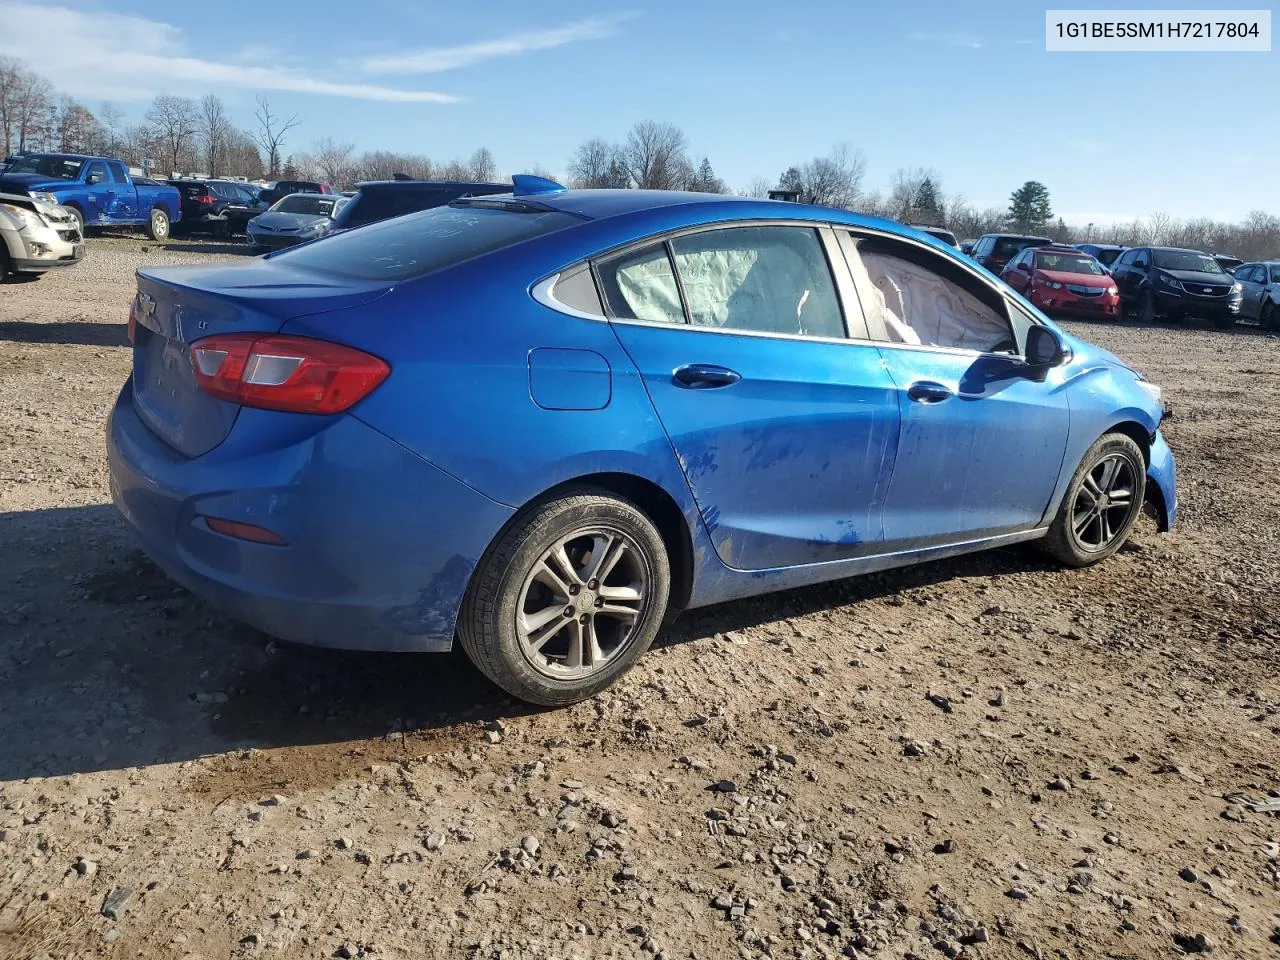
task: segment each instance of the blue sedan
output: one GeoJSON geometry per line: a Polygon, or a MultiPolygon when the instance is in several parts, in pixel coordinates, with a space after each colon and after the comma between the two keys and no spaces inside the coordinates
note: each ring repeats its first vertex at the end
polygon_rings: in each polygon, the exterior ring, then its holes
{"type": "Polygon", "coordinates": [[[1107,558],[1124,544],[1145,505],[1167,531],[1176,515],[1174,460],[1161,432],[1161,390],[1111,354],[1067,334],[992,276],[935,239],[898,224],[820,207],[706,195],[637,191],[570,191],[538,178],[517,178],[513,194],[466,199],[232,266],[144,268],[130,316],[134,366],[109,419],[108,442],[113,500],[150,556],[178,582],[266,633],[295,642],[363,650],[448,651],[456,637],[482,672],[515,696],[546,706],[573,702],[600,692],[639,659],[670,612],[1030,540],[1067,566],[1083,567],[1107,558]]]}

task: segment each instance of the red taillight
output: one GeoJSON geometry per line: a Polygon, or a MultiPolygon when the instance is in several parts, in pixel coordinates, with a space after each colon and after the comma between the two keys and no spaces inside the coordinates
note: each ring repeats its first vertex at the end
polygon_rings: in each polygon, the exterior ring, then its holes
{"type": "Polygon", "coordinates": [[[194,198],[196,203],[202,205],[213,205],[217,203],[217,198],[212,195],[206,194],[204,195],[198,195],[194,198]]]}
{"type": "Polygon", "coordinates": [[[273,531],[256,525],[207,516],[203,518],[206,524],[211,530],[229,537],[260,543],[279,546],[287,545],[286,541],[273,531]]]}
{"type": "Polygon", "coordinates": [[[244,334],[214,335],[194,343],[191,349],[194,371],[200,385],[209,395],[245,406],[299,413],[332,414],[348,409],[372,392],[390,374],[390,366],[383,360],[347,346],[303,337],[244,334]]]}

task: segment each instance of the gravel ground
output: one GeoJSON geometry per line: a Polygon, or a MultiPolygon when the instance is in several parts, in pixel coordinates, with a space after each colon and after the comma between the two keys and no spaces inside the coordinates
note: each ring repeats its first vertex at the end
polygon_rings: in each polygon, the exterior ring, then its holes
{"type": "Polygon", "coordinates": [[[681,618],[615,690],[571,709],[538,713],[507,700],[458,656],[344,654],[273,643],[170,584],[134,548],[108,503],[103,420],[129,366],[124,322],[138,264],[211,262],[235,249],[115,238],[91,241],[88,260],[68,272],[0,290],[0,957],[867,957],[1159,958],[1191,953],[1274,958],[1280,951],[1280,816],[1250,807],[1280,793],[1280,342],[1253,330],[1068,325],[1136,363],[1165,388],[1177,415],[1167,430],[1179,462],[1184,515],[1176,533],[1159,537],[1147,521],[1123,553],[1095,570],[1064,572],[1022,547],[698,611],[681,618]]]}

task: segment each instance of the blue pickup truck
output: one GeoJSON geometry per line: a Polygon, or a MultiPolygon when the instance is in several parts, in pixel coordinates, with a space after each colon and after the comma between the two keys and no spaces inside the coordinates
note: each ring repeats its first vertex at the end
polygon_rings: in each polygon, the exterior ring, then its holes
{"type": "Polygon", "coordinates": [[[140,227],[154,240],[168,239],[171,224],[181,218],[180,194],[176,188],[145,178],[132,177],[121,160],[67,154],[33,153],[9,157],[0,171],[0,192],[26,194],[45,202],[59,204],[70,209],[80,222],[82,236],[85,227],[115,226],[140,227]]]}

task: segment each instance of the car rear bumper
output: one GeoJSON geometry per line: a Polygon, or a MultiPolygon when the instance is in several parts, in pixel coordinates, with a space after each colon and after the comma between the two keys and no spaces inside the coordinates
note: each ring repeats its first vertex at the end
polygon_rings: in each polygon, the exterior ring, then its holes
{"type": "Polygon", "coordinates": [[[1159,529],[1166,533],[1174,527],[1177,517],[1178,504],[1176,482],[1176,464],[1171,450],[1161,431],[1157,430],[1150,449],[1150,460],[1147,473],[1148,481],[1148,499],[1156,509],[1159,529]]]}
{"type": "Polygon", "coordinates": [[[477,493],[352,416],[306,418],[245,409],[227,441],[204,456],[190,460],[172,450],[148,429],[134,411],[131,381],[126,383],[108,421],[107,438],[112,499],[148,554],[169,576],[221,609],[272,636],[299,643],[347,649],[416,652],[450,649],[458,608],[478,558],[513,511],[477,493]],[[277,546],[226,536],[209,528],[205,516],[255,525],[277,533],[287,545],[277,546]]]}

